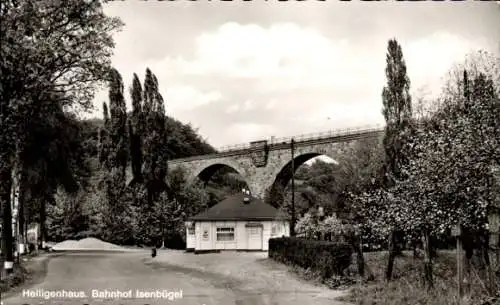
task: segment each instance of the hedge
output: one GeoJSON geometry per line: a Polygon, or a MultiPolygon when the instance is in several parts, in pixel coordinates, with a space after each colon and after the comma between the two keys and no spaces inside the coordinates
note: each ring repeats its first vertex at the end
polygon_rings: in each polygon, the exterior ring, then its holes
{"type": "Polygon", "coordinates": [[[291,265],[296,265],[303,268],[309,268],[316,271],[319,271],[324,279],[332,277],[334,275],[343,275],[343,271],[350,265],[352,257],[352,249],[350,245],[346,243],[314,240],[305,239],[294,237],[282,237],[278,238],[273,238],[269,240],[269,258],[279,262],[291,265]]]}

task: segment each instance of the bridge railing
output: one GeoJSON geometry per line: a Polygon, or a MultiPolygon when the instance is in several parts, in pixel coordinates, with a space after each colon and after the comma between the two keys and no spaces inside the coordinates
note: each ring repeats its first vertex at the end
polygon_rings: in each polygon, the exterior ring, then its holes
{"type": "MultiPolygon", "coordinates": [[[[379,131],[383,129],[385,125],[379,124],[375,125],[366,125],[353,128],[348,128],[331,130],[323,132],[319,132],[297,135],[299,136],[291,136],[276,138],[267,138],[268,144],[272,144],[289,143],[293,138],[296,142],[298,141],[302,141],[320,139],[338,136],[346,136],[356,134],[363,132],[370,132],[379,131]]],[[[248,149],[252,146],[248,143],[242,143],[240,144],[230,145],[219,148],[218,152],[225,152],[248,149]]]]}

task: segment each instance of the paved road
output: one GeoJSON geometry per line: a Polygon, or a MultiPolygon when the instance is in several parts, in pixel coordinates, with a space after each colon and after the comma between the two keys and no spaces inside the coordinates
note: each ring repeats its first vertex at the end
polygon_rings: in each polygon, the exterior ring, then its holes
{"type": "Polygon", "coordinates": [[[48,264],[47,274],[42,283],[28,288],[16,295],[2,300],[4,305],[43,304],[61,305],[106,304],[114,305],[123,304],[134,304],[139,305],[154,304],[203,305],[279,305],[310,304],[327,304],[331,305],[340,304],[330,298],[318,297],[318,290],[312,289],[308,286],[300,291],[295,290],[291,287],[282,287],[279,292],[274,288],[270,291],[264,291],[228,274],[218,274],[205,270],[200,270],[193,266],[171,264],[162,264],[152,263],[148,252],[140,252],[128,253],[73,253],[51,258],[48,264]],[[57,293],[61,295],[44,299],[43,294],[57,293]],[[148,293],[156,293],[156,295],[145,295],[148,293]]]}

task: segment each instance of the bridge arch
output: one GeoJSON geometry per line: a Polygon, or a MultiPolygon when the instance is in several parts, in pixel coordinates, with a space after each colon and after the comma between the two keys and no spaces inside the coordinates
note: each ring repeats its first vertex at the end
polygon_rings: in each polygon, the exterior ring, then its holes
{"type": "Polygon", "coordinates": [[[233,173],[238,174],[241,178],[246,184],[248,189],[249,185],[248,180],[245,174],[245,172],[238,163],[227,160],[221,161],[223,162],[217,161],[211,162],[207,164],[203,164],[196,168],[191,172],[187,181],[188,184],[192,184],[198,179],[205,183],[207,183],[218,171],[222,170],[226,170],[233,173]]]}
{"type": "MultiPolygon", "coordinates": [[[[281,206],[285,197],[283,193],[288,184],[291,180],[292,176],[292,161],[288,160],[283,162],[280,167],[277,168],[272,177],[274,178],[272,182],[268,187],[266,191],[267,199],[271,202],[268,202],[276,207],[281,206]]],[[[294,157],[294,168],[296,173],[298,168],[307,162],[314,158],[322,156],[327,157],[332,160],[338,165],[338,161],[329,154],[322,152],[307,152],[305,153],[300,153],[294,157]]]]}

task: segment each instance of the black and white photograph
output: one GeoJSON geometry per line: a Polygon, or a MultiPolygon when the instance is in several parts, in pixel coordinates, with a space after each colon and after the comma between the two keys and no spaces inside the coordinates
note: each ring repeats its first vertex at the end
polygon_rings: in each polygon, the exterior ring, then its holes
{"type": "Polygon", "coordinates": [[[500,305],[500,1],[481,1],[199,0],[0,0],[0,305],[154,305],[500,305]]]}

